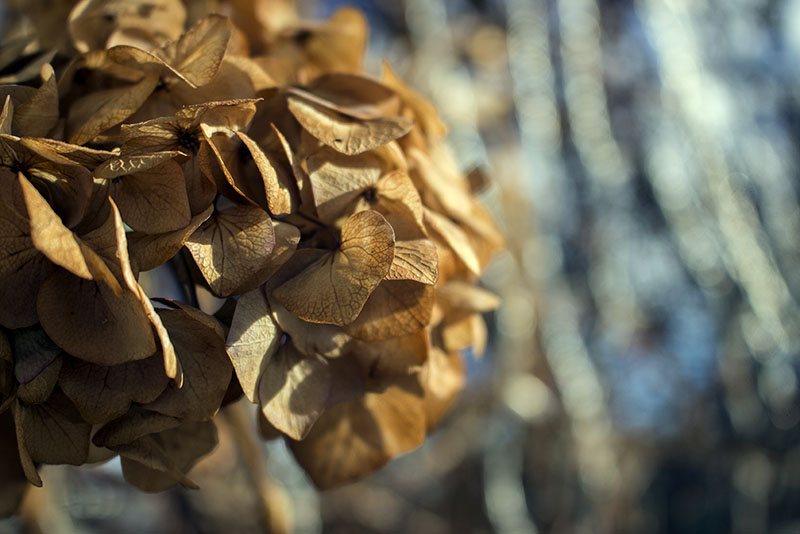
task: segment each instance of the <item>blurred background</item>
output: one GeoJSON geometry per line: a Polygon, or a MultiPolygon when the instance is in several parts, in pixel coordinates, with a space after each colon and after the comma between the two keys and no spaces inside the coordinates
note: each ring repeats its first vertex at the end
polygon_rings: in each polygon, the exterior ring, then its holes
{"type": "MultiPolygon", "coordinates": [[[[484,167],[493,180],[484,198],[507,235],[508,250],[497,258],[481,282],[502,297],[502,307],[490,317],[490,348],[480,361],[468,354],[469,382],[455,409],[423,447],[359,483],[322,494],[316,493],[280,441],[265,444],[272,525],[289,524],[299,533],[800,533],[800,359],[800,216],[797,148],[800,132],[800,0],[364,0],[347,3],[364,9],[371,26],[368,72],[379,74],[382,59],[433,101],[450,127],[450,137],[464,169],[484,167]]],[[[223,421],[219,451],[192,472],[204,491],[147,496],[125,485],[113,463],[96,469],[45,469],[45,492],[35,492],[26,504],[29,515],[0,522],[0,532],[259,532],[256,497],[223,421]]],[[[326,17],[344,2],[301,0],[299,5],[310,18],[326,17]]]]}

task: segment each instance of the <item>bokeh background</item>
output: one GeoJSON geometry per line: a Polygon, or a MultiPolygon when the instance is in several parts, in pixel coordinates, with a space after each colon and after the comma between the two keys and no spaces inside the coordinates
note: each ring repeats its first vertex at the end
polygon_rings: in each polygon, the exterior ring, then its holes
{"type": "MultiPolygon", "coordinates": [[[[314,490],[280,441],[264,444],[267,504],[258,501],[251,476],[223,419],[219,450],[192,473],[204,490],[148,496],[125,486],[114,463],[92,469],[46,468],[44,489],[29,496],[23,516],[0,522],[0,533],[195,533],[264,531],[258,509],[270,509],[273,528],[288,524],[295,533],[762,533],[800,533],[800,364],[800,216],[797,145],[800,140],[800,0],[365,0],[348,3],[363,8],[371,24],[368,70],[378,75],[382,58],[433,101],[450,127],[449,137],[464,168],[485,167],[493,183],[483,196],[507,235],[508,250],[497,258],[481,283],[502,296],[503,306],[489,318],[490,345],[482,360],[468,354],[469,382],[455,409],[423,447],[359,483],[321,494],[314,490]]],[[[297,0],[302,11],[314,19],[330,15],[343,1],[297,0]]]]}

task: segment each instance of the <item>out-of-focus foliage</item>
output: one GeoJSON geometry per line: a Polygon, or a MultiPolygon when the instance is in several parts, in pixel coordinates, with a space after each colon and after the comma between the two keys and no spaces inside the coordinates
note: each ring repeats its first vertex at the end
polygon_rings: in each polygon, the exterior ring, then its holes
{"type": "MultiPolygon", "coordinates": [[[[463,167],[488,163],[494,183],[488,191],[489,208],[501,218],[509,249],[483,278],[504,302],[491,319],[485,359],[469,361],[466,393],[425,446],[363,482],[320,495],[311,492],[280,446],[270,448],[269,469],[289,497],[296,532],[633,532],[794,532],[800,530],[800,401],[797,384],[800,282],[800,207],[798,203],[798,79],[800,75],[800,4],[797,0],[697,1],[689,0],[363,0],[372,30],[367,70],[377,72],[384,57],[440,108],[463,167]]],[[[178,520],[162,501],[140,505],[191,530],[211,532],[225,522],[248,528],[240,513],[246,499],[220,490],[218,507],[197,494],[169,493],[186,513],[178,520]]],[[[77,528],[115,524],[112,516],[96,512],[97,503],[118,503],[118,519],[125,515],[119,499],[101,498],[96,483],[70,473],[70,492],[82,486],[85,497],[68,497],[68,509],[77,528]]],[[[308,11],[327,15],[341,2],[306,2],[308,11]]],[[[116,480],[110,475],[100,482],[106,490],[116,480]]]]}

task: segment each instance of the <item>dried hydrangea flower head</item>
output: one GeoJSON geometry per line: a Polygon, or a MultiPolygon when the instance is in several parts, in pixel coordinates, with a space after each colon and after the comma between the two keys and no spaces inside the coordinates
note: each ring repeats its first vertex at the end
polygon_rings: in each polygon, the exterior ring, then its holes
{"type": "MultiPolygon", "coordinates": [[[[302,21],[281,2],[221,3],[226,16],[200,13],[177,0],[148,1],[84,0],[69,11],[68,34],[10,41],[0,60],[6,68],[23,48],[35,59],[54,46],[53,62],[26,65],[0,89],[0,423],[1,513],[13,513],[26,484],[42,485],[36,468],[42,464],[85,464],[120,456],[125,479],[145,491],[159,491],[176,484],[194,487],[187,471],[217,443],[214,418],[223,404],[240,400],[258,405],[259,427],[266,438],[284,436],[298,461],[320,488],[332,487],[370,473],[395,456],[419,446],[446,411],[465,382],[459,352],[472,345],[480,353],[487,342],[482,313],[497,307],[497,298],[475,286],[476,279],[503,242],[490,216],[474,195],[482,180],[461,173],[442,139],[447,132],[432,105],[407,86],[386,65],[380,81],[361,72],[367,29],[361,14],[346,8],[322,23],[302,21]],[[173,276],[185,291],[180,300],[146,294],[140,274],[158,268],[159,276],[173,276]],[[226,301],[214,315],[197,303],[198,287],[226,301]]],[[[52,27],[49,13],[24,12],[33,28],[52,27]]]]}

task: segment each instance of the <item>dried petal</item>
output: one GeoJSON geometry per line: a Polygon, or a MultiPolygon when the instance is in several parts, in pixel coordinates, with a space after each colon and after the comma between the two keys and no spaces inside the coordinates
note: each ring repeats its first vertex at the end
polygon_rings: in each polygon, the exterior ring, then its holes
{"type": "Polygon", "coordinates": [[[221,297],[230,296],[260,285],[274,268],[270,254],[275,244],[275,236],[272,222],[267,213],[259,208],[250,206],[239,206],[222,211],[217,212],[190,237],[186,245],[214,294],[221,297]]]}
{"type": "Polygon", "coordinates": [[[292,343],[286,343],[268,362],[258,390],[258,399],[263,413],[267,420],[279,430],[295,440],[303,439],[308,433],[325,408],[331,381],[331,376],[326,360],[318,356],[307,357],[298,352],[292,343]]]}
{"type": "Polygon", "coordinates": [[[302,99],[290,96],[287,100],[289,109],[301,125],[316,138],[332,148],[349,155],[355,155],[376,148],[405,135],[413,125],[412,121],[399,117],[384,117],[368,120],[361,120],[349,118],[339,113],[316,106],[302,99]]]}
{"type": "Polygon", "coordinates": [[[251,402],[256,402],[259,380],[265,367],[278,349],[282,334],[271,315],[269,305],[263,291],[260,288],[241,295],[237,301],[236,307],[227,340],[228,351],[242,389],[244,393],[251,402]]]}
{"type": "Polygon", "coordinates": [[[349,324],[357,317],[369,296],[389,271],[394,253],[394,231],[381,215],[373,211],[364,211],[350,217],[342,227],[342,241],[339,249],[320,258],[297,275],[284,283],[273,292],[276,299],[288,310],[306,321],[343,325],[349,324]]]}

